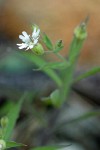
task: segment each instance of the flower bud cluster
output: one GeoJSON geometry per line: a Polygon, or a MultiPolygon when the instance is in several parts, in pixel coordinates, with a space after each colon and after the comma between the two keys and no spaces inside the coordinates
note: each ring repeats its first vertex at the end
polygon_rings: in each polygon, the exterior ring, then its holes
{"type": "Polygon", "coordinates": [[[82,24],[75,28],[74,32],[74,36],[75,35],[77,39],[83,40],[86,39],[87,35],[86,29],[86,25],[84,21],[82,24]]]}

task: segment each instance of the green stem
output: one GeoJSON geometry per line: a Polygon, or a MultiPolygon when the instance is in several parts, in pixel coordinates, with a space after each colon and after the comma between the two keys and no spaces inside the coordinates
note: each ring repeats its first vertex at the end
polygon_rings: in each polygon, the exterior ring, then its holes
{"type": "Polygon", "coordinates": [[[79,54],[80,54],[80,49],[82,48],[84,41],[85,40],[80,40],[75,37],[74,38],[73,40],[70,48],[69,59],[70,64],[69,65],[62,73],[62,76],[63,84],[60,90],[60,95],[59,102],[62,104],[67,98],[69,94],[70,89],[73,81],[73,77],[75,69],[79,54]]]}
{"type": "Polygon", "coordinates": [[[66,59],[59,53],[55,53],[56,56],[61,60],[65,62],[66,62],[66,59]]]}

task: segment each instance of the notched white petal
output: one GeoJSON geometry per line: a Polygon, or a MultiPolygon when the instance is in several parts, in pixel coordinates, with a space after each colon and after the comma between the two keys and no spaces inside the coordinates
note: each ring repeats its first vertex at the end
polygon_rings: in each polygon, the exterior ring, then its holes
{"type": "Polygon", "coordinates": [[[22,33],[25,37],[29,37],[29,36],[24,30],[22,33]]]}
{"type": "Polygon", "coordinates": [[[21,49],[27,48],[28,45],[24,43],[20,44],[16,44],[20,47],[18,48],[21,49]]]}
{"type": "Polygon", "coordinates": [[[24,34],[20,36],[20,38],[23,42],[27,43],[30,42],[30,35],[29,35],[24,31],[21,33],[24,34]]]}
{"type": "Polygon", "coordinates": [[[19,35],[19,39],[21,39],[24,43],[25,41],[25,37],[23,35],[19,35]]]}

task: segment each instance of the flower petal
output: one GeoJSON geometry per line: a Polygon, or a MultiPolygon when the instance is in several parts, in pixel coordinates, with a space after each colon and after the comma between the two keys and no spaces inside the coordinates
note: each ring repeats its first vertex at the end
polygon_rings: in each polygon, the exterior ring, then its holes
{"type": "Polygon", "coordinates": [[[35,46],[32,44],[28,46],[30,47],[29,48],[31,49],[35,46]]]}
{"type": "Polygon", "coordinates": [[[28,47],[29,46],[25,43],[21,43],[23,44],[17,44],[19,47],[19,49],[23,49],[28,47]]]}
{"type": "Polygon", "coordinates": [[[40,29],[38,29],[36,34],[37,34],[38,37],[40,33],[40,29]]]}
{"type": "Polygon", "coordinates": [[[24,34],[20,37],[23,38],[23,41],[26,43],[30,42],[30,35],[29,35],[24,31],[21,33],[24,34]],[[24,36],[23,35],[24,35],[24,36]],[[22,37],[23,36],[23,37],[22,37]]]}
{"type": "Polygon", "coordinates": [[[37,38],[38,36],[39,38],[40,29],[37,30],[35,26],[33,33],[32,32],[32,36],[33,40],[37,38]]]}
{"type": "Polygon", "coordinates": [[[29,36],[24,30],[22,33],[25,37],[29,37],[29,36]]]}
{"type": "Polygon", "coordinates": [[[24,43],[25,41],[25,37],[23,35],[19,35],[19,39],[21,39],[24,43]]]}
{"type": "Polygon", "coordinates": [[[32,33],[32,34],[33,39],[36,33],[36,27],[35,27],[33,32],[32,33]]]}
{"type": "Polygon", "coordinates": [[[34,45],[36,45],[38,43],[38,39],[35,39],[34,41],[34,45]]]}
{"type": "Polygon", "coordinates": [[[27,49],[25,51],[29,50],[29,47],[27,47],[27,49]]]}

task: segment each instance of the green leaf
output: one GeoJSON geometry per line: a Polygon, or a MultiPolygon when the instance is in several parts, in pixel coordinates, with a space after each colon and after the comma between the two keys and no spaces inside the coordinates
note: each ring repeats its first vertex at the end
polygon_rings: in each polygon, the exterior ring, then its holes
{"type": "Polygon", "coordinates": [[[99,72],[100,72],[100,67],[97,67],[93,68],[90,70],[77,77],[74,81],[75,82],[77,82],[83,79],[95,74],[99,72]]]}
{"type": "Polygon", "coordinates": [[[91,111],[84,114],[70,121],[70,123],[72,123],[85,120],[93,117],[100,116],[100,110],[96,111],[91,111]]]}
{"type": "Polygon", "coordinates": [[[61,47],[56,47],[54,51],[54,53],[56,53],[60,51],[65,47],[63,46],[61,47]]]}
{"type": "Polygon", "coordinates": [[[60,94],[58,89],[55,90],[51,93],[49,97],[43,97],[42,100],[45,104],[49,105],[53,105],[53,106],[57,107],[61,106],[59,104],[59,94],[60,94]]]}
{"type": "Polygon", "coordinates": [[[30,149],[32,150],[60,150],[66,147],[70,146],[70,144],[68,145],[60,145],[48,146],[43,146],[30,149]]]}
{"type": "Polygon", "coordinates": [[[82,48],[85,40],[81,40],[77,39],[74,35],[74,37],[70,46],[68,60],[69,58],[70,63],[74,63],[76,59],[78,59],[79,56],[82,48]]]}
{"type": "Polygon", "coordinates": [[[76,123],[82,121],[86,120],[87,119],[95,117],[100,116],[100,110],[96,110],[98,111],[91,111],[83,114],[78,117],[77,117],[73,119],[71,119],[60,124],[57,128],[57,129],[62,128],[64,127],[62,126],[67,126],[67,125],[76,123]]]}
{"type": "Polygon", "coordinates": [[[58,69],[64,69],[66,66],[65,62],[52,62],[48,63],[45,67],[45,68],[58,69]]]}
{"type": "Polygon", "coordinates": [[[7,101],[4,106],[3,105],[0,109],[0,116],[3,116],[8,113],[8,112],[14,105],[14,103],[10,101],[7,101]]]}
{"type": "Polygon", "coordinates": [[[55,147],[51,146],[42,146],[40,147],[39,147],[31,149],[32,150],[57,150],[57,147],[53,146],[55,147]]]}
{"type": "Polygon", "coordinates": [[[52,103],[50,97],[42,97],[41,99],[44,103],[44,104],[48,105],[52,105],[52,103]]]}
{"type": "MultiPolygon", "coordinates": [[[[27,58],[32,62],[36,64],[40,69],[45,65],[46,65],[47,62],[45,60],[38,56],[30,54],[30,53],[23,52],[23,55],[27,58]]],[[[49,68],[47,69],[43,68],[42,70],[50,77],[52,78],[50,79],[53,79],[58,86],[61,86],[62,84],[62,82],[60,78],[55,71],[49,68]]]]}
{"type": "Polygon", "coordinates": [[[66,67],[66,63],[64,62],[50,62],[48,63],[47,63],[40,68],[36,69],[37,70],[50,69],[59,69],[57,70],[61,69],[64,69],[66,67]]]}
{"type": "Polygon", "coordinates": [[[6,142],[6,148],[18,147],[27,146],[25,144],[19,143],[12,141],[8,141],[10,142],[6,142]]]}
{"type": "MultiPolygon", "coordinates": [[[[58,145],[56,146],[42,146],[33,148],[30,150],[59,150],[63,148],[64,147],[66,147],[62,145],[58,145]]],[[[69,146],[68,144],[67,146],[69,146]]]]}
{"type": "Polygon", "coordinates": [[[42,39],[46,46],[49,50],[53,50],[53,45],[49,37],[45,34],[43,34],[42,37],[42,39]]]}
{"type": "Polygon", "coordinates": [[[18,102],[18,103],[13,106],[10,110],[7,116],[9,120],[7,127],[6,126],[5,131],[3,137],[3,138],[5,141],[9,140],[13,131],[13,129],[15,125],[20,112],[21,108],[22,105],[24,100],[25,100],[27,93],[25,93],[18,102]]]}
{"type": "Polygon", "coordinates": [[[55,107],[59,107],[60,106],[59,103],[59,96],[60,94],[58,89],[57,89],[51,93],[50,98],[52,103],[55,107]]]}

